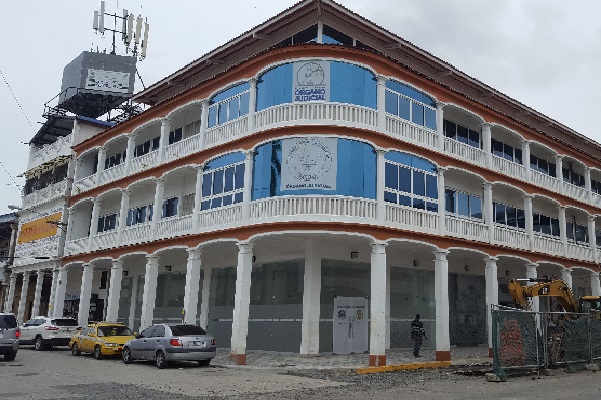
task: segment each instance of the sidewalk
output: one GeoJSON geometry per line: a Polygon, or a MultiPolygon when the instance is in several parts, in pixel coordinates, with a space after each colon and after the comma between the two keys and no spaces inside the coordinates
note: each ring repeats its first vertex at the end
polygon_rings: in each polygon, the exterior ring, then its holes
{"type": "MultiPolygon", "coordinates": [[[[322,353],[315,355],[302,355],[295,353],[287,353],[256,351],[251,350],[247,351],[247,365],[243,366],[229,365],[229,349],[218,349],[216,358],[212,361],[212,365],[237,368],[253,368],[257,369],[264,368],[270,369],[275,368],[282,368],[291,370],[300,369],[357,369],[369,366],[369,353],[341,355],[334,355],[330,353],[322,353]]],[[[464,365],[488,363],[492,363],[492,359],[488,357],[488,347],[451,347],[451,365],[464,365]]],[[[387,365],[420,364],[436,361],[434,349],[422,349],[422,358],[416,358],[411,355],[412,349],[405,348],[387,350],[387,365]]]]}

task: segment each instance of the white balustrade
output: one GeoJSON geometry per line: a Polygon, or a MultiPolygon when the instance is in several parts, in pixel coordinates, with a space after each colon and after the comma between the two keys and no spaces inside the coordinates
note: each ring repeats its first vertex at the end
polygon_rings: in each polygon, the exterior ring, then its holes
{"type": "Polygon", "coordinates": [[[457,156],[462,159],[485,167],[486,161],[486,154],[483,150],[455,140],[445,137],[444,140],[444,151],[457,156]]]}
{"type": "Polygon", "coordinates": [[[64,255],[70,255],[83,253],[87,251],[89,239],[88,237],[81,238],[69,241],[65,245],[64,255]]]}
{"type": "Polygon", "coordinates": [[[201,138],[199,134],[195,134],[197,135],[192,136],[170,145],[166,146],[164,154],[164,158],[163,162],[170,162],[190,154],[200,151],[200,140],[201,138]]]}
{"type": "Polygon", "coordinates": [[[460,218],[455,216],[447,215],[445,218],[445,224],[446,234],[449,236],[453,236],[480,241],[488,241],[489,237],[488,226],[480,221],[472,220],[464,218],[460,218]]]}
{"type": "Polygon", "coordinates": [[[357,219],[376,219],[376,201],[371,199],[334,196],[281,196],[263,199],[256,201],[251,204],[251,218],[254,220],[296,216],[336,216],[357,219]]]}
{"type": "Polygon", "coordinates": [[[52,185],[51,187],[51,191],[50,200],[66,195],[67,181],[63,180],[52,185]]]}
{"type": "Polygon", "coordinates": [[[92,236],[92,250],[104,249],[109,248],[117,247],[118,243],[117,242],[117,229],[114,230],[98,233],[92,236]]]}
{"type": "Polygon", "coordinates": [[[432,212],[386,203],[386,222],[391,224],[405,226],[412,230],[417,230],[424,231],[422,230],[437,231],[438,229],[438,222],[439,220],[437,212],[432,212]]]}
{"type": "Polygon", "coordinates": [[[130,169],[129,173],[132,174],[136,173],[142,170],[151,168],[158,165],[158,157],[159,153],[158,150],[154,150],[154,151],[132,159],[130,163],[130,169]]]}
{"type": "Polygon", "coordinates": [[[534,238],[534,245],[533,247],[535,251],[555,255],[563,255],[563,245],[559,238],[560,237],[550,237],[535,233],[534,238]]]}
{"type": "Polygon", "coordinates": [[[596,260],[593,260],[593,254],[592,249],[589,245],[585,244],[577,244],[568,242],[567,247],[567,257],[580,260],[596,262],[596,260]]]}
{"type": "Polygon", "coordinates": [[[572,197],[585,202],[588,202],[588,197],[587,192],[585,187],[583,187],[577,186],[567,182],[563,182],[564,193],[568,196],[572,197]]]}
{"type": "Polygon", "coordinates": [[[414,124],[409,121],[390,115],[386,115],[386,132],[405,141],[411,142],[421,146],[435,149],[437,148],[438,138],[438,133],[422,126],[414,124]]]}
{"type": "Polygon", "coordinates": [[[540,171],[531,170],[531,180],[532,184],[537,185],[535,186],[543,187],[556,192],[559,192],[560,184],[561,182],[556,178],[546,174],[539,172],[540,171]]]}
{"type": "Polygon", "coordinates": [[[505,225],[494,225],[494,241],[496,244],[509,246],[527,249],[530,247],[530,242],[529,235],[523,229],[513,228],[509,227],[505,225]]]}
{"type": "Polygon", "coordinates": [[[199,215],[199,226],[202,231],[210,231],[223,228],[229,225],[235,224],[237,225],[242,219],[242,207],[239,203],[231,206],[201,211],[199,215]]]}
{"type": "Polygon", "coordinates": [[[591,201],[592,205],[597,207],[601,207],[601,194],[595,193],[597,192],[592,192],[592,196],[591,201]]]}
{"type": "Polygon", "coordinates": [[[492,164],[493,170],[503,173],[512,177],[524,180],[526,179],[526,168],[522,165],[506,159],[492,154],[492,164]]]}
{"type": "Polygon", "coordinates": [[[32,207],[37,205],[37,199],[38,195],[36,190],[33,192],[28,194],[22,197],[22,204],[23,208],[27,208],[32,207]]]}
{"type": "Polygon", "coordinates": [[[99,185],[100,185],[120,179],[125,176],[125,163],[119,164],[104,170],[100,172],[99,185]]]}
{"type": "Polygon", "coordinates": [[[165,218],[158,221],[157,228],[157,237],[170,237],[182,235],[191,233],[192,227],[192,215],[187,215],[183,216],[180,216],[165,218]]]}
{"type": "Polygon", "coordinates": [[[248,116],[244,116],[239,118],[209,129],[208,128],[205,134],[205,146],[209,147],[224,143],[234,139],[235,138],[240,137],[248,133],[248,116]]]}
{"type": "Polygon", "coordinates": [[[96,186],[96,175],[93,175],[86,177],[79,180],[74,183],[72,187],[71,194],[72,195],[76,195],[83,192],[90,190],[96,186]]]}
{"type": "Polygon", "coordinates": [[[52,160],[60,156],[66,156],[71,154],[71,145],[73,137],[73,134],[70,134],[64,137],[60,137],[54,142],[50,144],[45,145],[41,148],[34,154],[32,156],[28,166],[28,170],[36,167],[42,164],[52,160]]]}
{"type": "Polygon", "coordinates": [[[122,232],[121,242],[126,245],[149,241],[151,236],[151,223],[149,222],[147,223],[134,225],[125,227],[122,232]]]}

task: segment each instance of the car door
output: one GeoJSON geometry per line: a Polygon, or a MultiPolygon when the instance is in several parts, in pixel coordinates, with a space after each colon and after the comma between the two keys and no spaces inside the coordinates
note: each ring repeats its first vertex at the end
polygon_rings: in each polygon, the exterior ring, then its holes
{"type": "Polygon", "coordinates": [[[152,337],[148,339],[147,344],[147,349],[148,357],[152,359],[155,357],[156,351],[159,345],[165,334],[165,327],[162,325],[156,325],[152,333],[152,337]]]}
{"type": "Polygon", "coordinates": [[[88,327],[85,333],[85,335],[83,331],[80,340],[80,350],[84,352],[91,352],[92,350],[92,335],[96,336],[95,335],[95,327],[88,327]]]}
{"type": "Polygon", "coordinates": [[[134,359],[146,359],[145,346],[148,339],[154,329],[154,326],[151,326],[142,331],[138,336],[139,337],[131,342],[131,347],[132,355],[134,359]]]}
{"type": "Polygon", "coordinates": [[[38,319],[36,318],[32,318],[22,325],[21,330],[21,335],[20,340],[25,343],[32,343],[35,337],[36,327],[38,319]]]}
{"type": "Polygon", "coordinates": [[[152,359],[154,355],[154,345],[156,338],[154,337],[154,333],[158,326],[159,325],[153,325],[148,329],[148,333],[143,340],[143,350],[144,358],[147,359],[152,359]]]}
{"type": "Polygon", "coordinates": [[[84,327],[79,334],[76,334],[73,338],[78,347],[80,351],[83,351],[83,347],[85,343],[84,339],[87,335],[90,328],[88,327],[84,327]]]}

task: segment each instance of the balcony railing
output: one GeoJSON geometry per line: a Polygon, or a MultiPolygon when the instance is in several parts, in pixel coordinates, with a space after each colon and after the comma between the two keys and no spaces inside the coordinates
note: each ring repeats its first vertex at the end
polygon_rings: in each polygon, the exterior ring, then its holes
{"type": "Polygon", "coordinates": [[[239,203],[231,206],[201,211],[199,214],[199,227],[201,231],[205,232],[229,227],[233,225],[238,226],[242,220],[242,207],[239,203]]]}
{"type": "Polygon", "coordinates": [[[401,138],[401,139],[421,146],[435,149],[438,145],[438,140],[439,140],[437,132],[421,126],[413,124],[409,121],[387,114],[386,119],[386,132],[393,136],[401,138]]]}
{"type": "Polygon", "coordinates": [[[531,173],[531,182],[535,185],[546,188],[555,192],[559,192],[561,182],[556,178],[538,171],[532,170],[531,173]]]}
{"type": "Polygon", "coordinates": [[[593,252],[591,247],[587,244],[579,244],[567,242],[567,257],[581,260],[586,261],[591,261],[596,262],[596,260],[593,260],[593,252]]]}
{"type": "Polygon", "coordinates": [[[395,226],[404,227],[408,228],[412,230],[436,232],[438,230],[439,220],[438,213],[390,204],[386,204],[386,222],[395,226]]]}
{"type": "Polygon", "coordinates": [[[89,240],[89,237],[85,237],[81,238],[68,241],[65,245],[65,249],[64,251],[65,255],[70,255],[83,253],[87,252],[89,240]]]}
{"type": "Polygon", "coordinates": [[[163,162],[170,162],[180,158],[197,152],[201,150],[201,137],[198,133],[196,135],[189,137],[178,142],[172,144],[165,147],[164,156],[163,162]]]}
{"type": "Polygon", "coordinates": [[[157,236],[161,238],[165,237],[169,237],[191,233],[192,227],[192,215],[184,215],[186,216],[173,217],[161,219],[157,224],[157,236]]]}
{"type": "Polygon", "coordinates": [[[125,175],[125,163],[121,163],[121,164],[111,167],[100,172],[100,176],[99,178],[100,184],[111,182],[123,178],[125,175]]]}
{"type": "Polygon", "coordinates": [[[526,179],[526,170],[524,166],[520,164],[514,162],[492,154],[492,164],[493,170],[497,171],[516,178],[524,180],[526,179]]]}
{"type": "Polygon", "coordinates": [[[534,243],[533,250],[553,255],[563,255],[563,244],[559,238],[546,236],[535,233],[534,236],[534,243]]]}
{"type": "Polygon", "coordinates": [[[38,206],[44,203],[49,202],[66,195],[66,187],[67,181],[63,180],[54,184],[52,184],[42,189],[33,192],[23,196],[22,203],[23,208],[28,208],[38,206]]]}
{"type": "Polygon", "coordinates": [[[158,165],[159,159],[158,160],[159,153],[157,149],[151,152],[135,158],[130,161],[130,169],[129,173],[132,174],[136,173],[142,170],[151,168],[158,165]]]}
{"type": "Polygon", "coordinates": [[[248,133],[248,116],[244,116],[234,120],[233,120],[221,125],[207,129],[205,136],[205,146],[210,147],[225,143],[238,137],[243,136],[248,133]]]}
{"type": "Polygon", "coordinates": [[[149,222],[147,223],[134,225],[125,227],[122,231],[122,235],[121,239],[123,243],[127,245],[149,241],[151,237],[151,223],[149,222]]]}
{"type": "Polygon", "coordinates": [[[46,162],[53,160],[59,156],[71,154],[71,145],[73,137],[73,133],[63,137],[59,137],[56,141],[50,144],[45,145],[41,148],[32,156],[28,166],[28,170],[34,168],[46,162]]]}
{"type": "Polygon", "coordinates": [[[486,166],[486,152],[480,149],[458,141],[445,137],[444,140],[444,151],[453,154],[458,157],[467,161],[482,166],[486,166]]]}
{"type": "Polygon", "coordinates": [[[587,201],[588,201],[588,193],[585,187],[583,187],[577,186],[567,182],[563,182],[563,186],[564,192],[566,195],[580,200],[587,201]]]}
{"type": "Polygon", "coordinates": [[[462,218],[455,216],[447,215],[445,218],[445,226],[447,235],[454,236],[462,238],[487,242],[489,241],[489,233],[488,226],[480,221],[473,220],[462,218]]]}
{"type": "Polygon", "coordinates": [[[522,229],[512,228],[505,225],[494,225],[494,241],[496,244],[521,248],[527,249],[531,247],[530,242],[530,238],[528,234],[522,229]]]}

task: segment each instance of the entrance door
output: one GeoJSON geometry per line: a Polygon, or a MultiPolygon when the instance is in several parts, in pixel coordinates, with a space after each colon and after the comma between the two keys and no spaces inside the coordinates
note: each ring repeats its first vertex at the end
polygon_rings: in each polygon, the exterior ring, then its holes
{"type": "Polygon", "coordinates": [[[333,330],[333,354],[363,353],[368,351],[368,302],[367,298],[361,297],[347,297],[335,296],[334,301],[333,330]]]}

